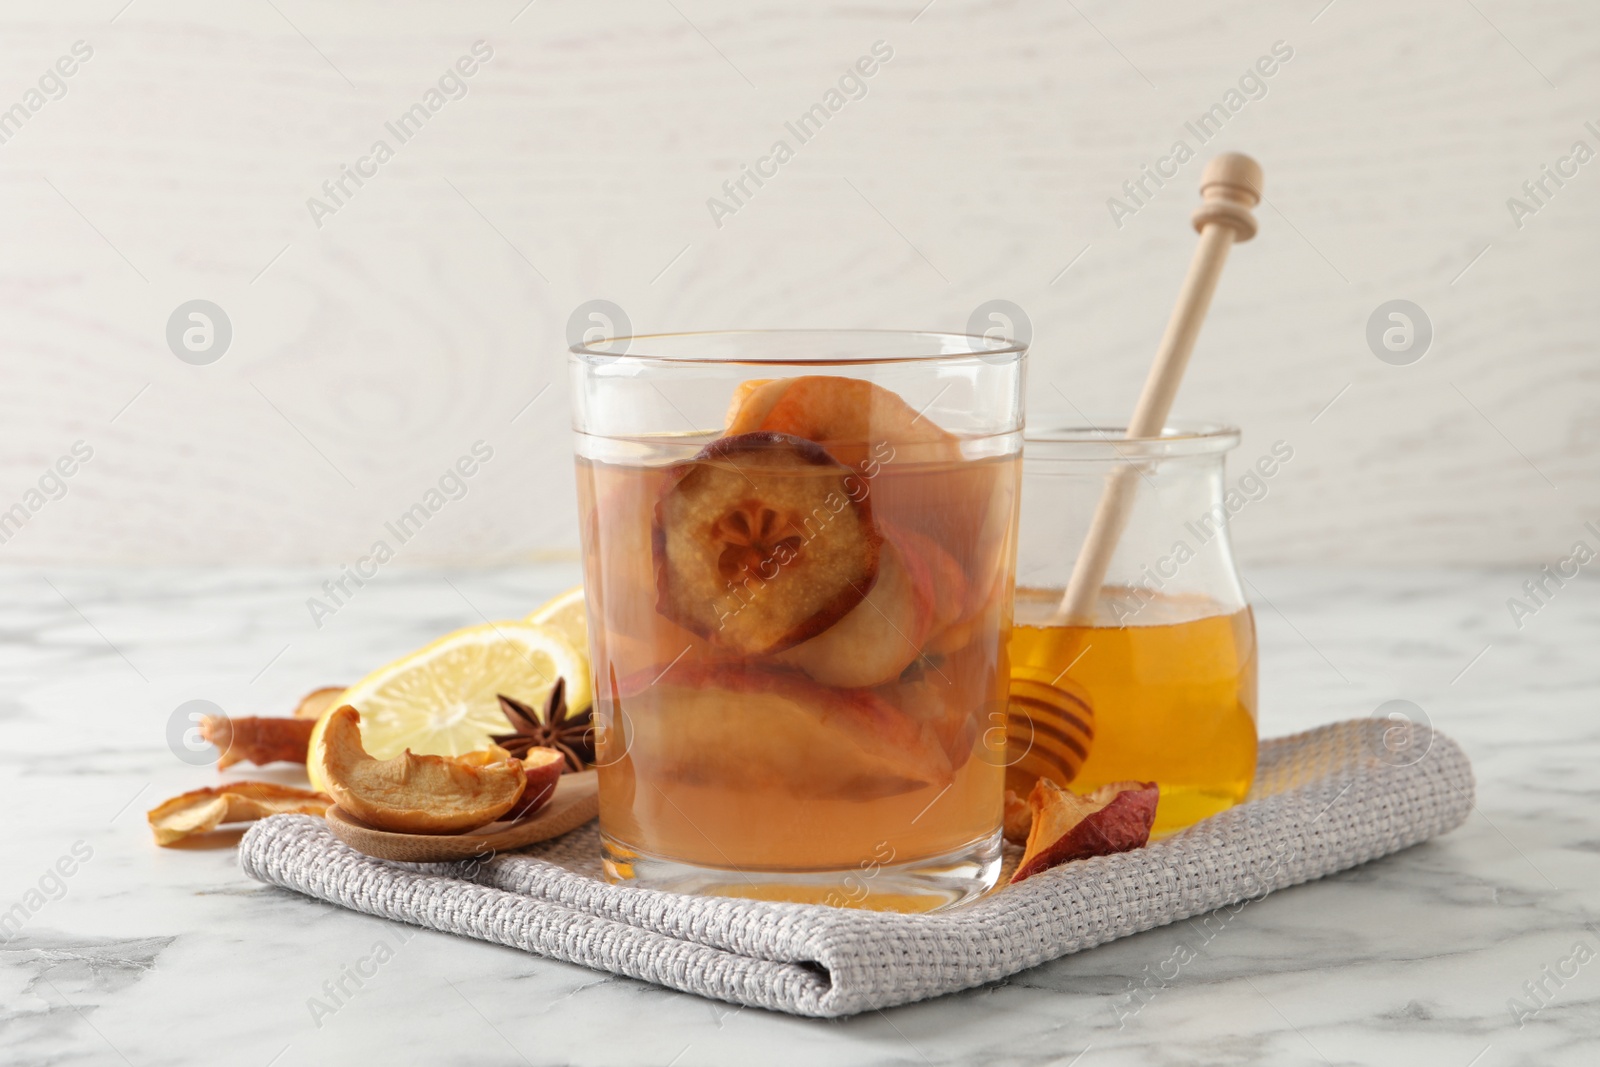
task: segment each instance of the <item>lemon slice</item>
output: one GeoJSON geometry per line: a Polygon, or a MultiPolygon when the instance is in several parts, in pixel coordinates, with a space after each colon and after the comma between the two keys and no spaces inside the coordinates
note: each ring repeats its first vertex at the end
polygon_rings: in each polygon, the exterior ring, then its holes
{"type": "Polygon", "coordinates": [[[567,706],[578,709],[592,702],[587,659],[558,628],[520,620],[481,624],[453,632],[417,651],[376,670],[346,690],[319,719],[311,735],[307,768],[313,788],[326,792],[320,757],[321,734],[334,709],[348,703],[361,713],[362,746],[376,759],[388,759],[408,749],[417,754],[460,755],[488,747],[491,735],[512,732],[496,698],[501,693],[541,709],[558,678],[565,678],[567,706]]]}
{"type": "Polygon", "coordinates": [[[583,586],[576,586],[547,602],[528,616],[526,622],[547,625],[559,630],[577,650],[583,651],[588,648],[586,603],[583,586]]]}

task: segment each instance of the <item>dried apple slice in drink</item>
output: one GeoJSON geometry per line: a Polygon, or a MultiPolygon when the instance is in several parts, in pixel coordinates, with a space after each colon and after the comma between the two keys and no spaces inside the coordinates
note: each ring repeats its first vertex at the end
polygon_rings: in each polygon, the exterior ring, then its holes
{"type": "Polygon", "coordinates": [[[729,435],[761,430],[789,434],[822,444],[835,459],[858,470],[869,483],[887,464],[928,467],[896,486],[879,488],[902,506],[884,508],[915,515],[923,529],[952,558],[968,559],[977,528],[993,525],[990,517],[1000,519],[999,533],[1009,530],[1010,495],[996,492],[996,474],[981,463],[963,462],[962,442],[892,391],[869,381],[835,376],[815,375],[792,378],[748,380],[736,388],[727,417],[729,435]]]}
{"type": "Polygon", "coordinates": [[[1002,654],[995,642],[974,642],[953,654],[935,655],[926,654],[894,683],[874,690],[910,717],[927,725],[949,758],[952,768],[958,770],[973,758],[979,758],[999,767],[1004,761],[1005,700],[1003,683],[997,683],[996,671],[1004,669],[995,659],[1002,654]]]}
{"type": "Polygon", "coordinates": [[[951,652],[967,643],[964,636],[952,644],[939,639],[967,614],[968,581],[960,565],[953,556],[932,539],[914,530],[895,528],[892,535],[904,553],[926,569],[932,593],[931,613],[927,626],[926,652],[951,652]]]}
{"type": "Polygon", "coordinates": [[[942,647],[957,647],[969,641],[977,634],[985,632],[995,632],[1000,628],[1003,615],[1009,611],[1012,586],[1006,575],[999,575],[994,578],[984,598],[968,616],[947,631],[938,643],[942,647]]]}
{"type": "Polygon", "coordinates": [[[800,668],[811,678],[825,685],[847,688],[871,687],[895,680],[922,652],[922,643],[934,618],[935,595],[931,575],[920,559],[902,551],[891,537],[881,545],[879,575],[866,598],[830,628],[779,655],[780,661],[800,668]]]}
{"type": "Polygon", "coordinates": [[[850,688],[884,685],[898,678],[919,656],[940,655],[959,650],[970,642],[974,625],[958,626],[967,613],[968,583],[959,563],[933,540],[912,530],[884,522],[879,579],[865,600],[841,620],[821,634],[781,654],[780,661],[799,667],[820,683],[850,688]]]}
{"type": "MultiPolygon", "coordinates": [[[[841,462],[856,467],[872,458],[902,462],[945,462],[962,458],[958,440],[893,392],[869,381],[835,376],[814,375],[794,378],[776,397],[755,428],[799,436],[822,444],[841,462]]],[[[767,394],[758,390],[749,399],[766,398],[767,394]]]]}
{"type": "Polygon", "coordinates": [[[930,732],[945,753],[953,770],[962,768],[971,756],[978,729],[978,710],[968,705],[959,691],[959,682],[944,665],[930,660],[912,667],[897,684],[882,687],[876,691],[904,714],[930,732]]]}
{"type": "Polygon", "coordinates": [[[890,796],[929,786],[946,786],[952,777],[949,761],[930,730],[868,690],[832,690],[790,673],[739,665],[680,665],[659,682],[642,677],[623,687],[629,707],[628,755],[643,774],[686,784],[764,791],[776,788],[796,796],[869,798],[890,796]]]}
{"type": "Polygon", "coordinates": [[[656,505],[652,541],[658,613],[724,650],[743,656],[768,655],[796,645],[835,625],[868,595],[878,575],[881,540],[862,478],[839,464],[815,443],[787,435],[762,432],[721,438],[707,446],[696,459],[679,467],[656,505]]]}
{"type": "Polygon", "coordinates": [[[725,435],[730,436],[758,430],[772,407],[794,379],[748,379],[735,388],[725,420],[726,424],[725,435]]]}

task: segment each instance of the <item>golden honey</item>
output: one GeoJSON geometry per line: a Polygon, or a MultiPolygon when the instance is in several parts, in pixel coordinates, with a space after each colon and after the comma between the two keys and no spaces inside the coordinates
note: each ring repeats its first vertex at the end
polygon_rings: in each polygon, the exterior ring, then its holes
{"type": "Polygon", "coordinates": [[[1156,781],[1161,788],[1154,835],[1169,834],[1241,802],[1252,785],[1257,755],[1257,648],[1253,616],[1248,606],[1232,612],[1203,596],[1154,594],[1147,590],[1107,589],[1103,601],[1141,605],[1136,612],[1102,610],[1095,618],[1123,617],[1125,625],[1058,626],[1051,621],[1062,596],[1060,589],[1018,589],[1009,648],[1014,692],[1035,694],[1026,706],[1040,728],[1031,731],[1036,746],[1052,746],[1043,759],[1017,759],[1018,724],[1012,723],[1013,763],[1007,786],[1027,789],[1030,777],[1054,767],[1051,777],[1081,793],[1120,780],[1156,781]]]}

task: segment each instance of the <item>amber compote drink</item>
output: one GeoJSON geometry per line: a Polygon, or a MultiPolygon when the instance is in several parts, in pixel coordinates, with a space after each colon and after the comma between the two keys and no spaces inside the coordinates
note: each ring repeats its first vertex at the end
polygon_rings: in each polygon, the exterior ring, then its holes
{"type": "MultiPolygon", "coordinates": [[[[1206,597],[1154,595],[1144,600],[1133,588],[1110,589],[1103,594],[1095,625],[1063,625],[1053,621],[1063,589],[1017,589],[1011,649],[1012,676],[1073,692],[1091,709],[1086,736],[1070,737],[1078,751],[1069,753],[1066,761],[1079,763],[1071,788],[1085,793],[1111,781],[1158,781],[1160,796],[1153,833],[1159,836],[1213,815],[1243,800],[1253,781],[1257,755],[1255,630],[1249,606],[1230,611],[1206,597]],[[1141,609],[1118,625],[1119,607],[1142,605],[1141,609]]],[[[1040,737],[1035,740],[1041,756],[1056,739],[1040,737]]],[[[1035,761],[1020,760],[1016,770],[1026,772],[1035,761]]]]}
{"type": "Polygon", "coordinates": [[[1264,494],[1283,457],[1270,452],[1233,487],[1224,480],[1223,455],[1238,443],[1238,431],[1218,426],[1175,427],[1158,439],[1117,441],[1120,431],[1053,427],[1047,422],[1027,435],[1015,621],[1010,647],[1012,679],[1011,756],[1007,787],[1024,794],[1041,774],[1083,793],[1115,780],[1155,781],[1161,789],[1153,835],[1169,834],[1243,801],[1253,781],[1257,755],[1257,650],[1253,616],[1244,598],[1229,544],[1229,515],[1264,494]],[[1134,504],[1091,618],[1064,617],[1064,589],[1107,475],[1130,464],[1140,471],[1134,504]]]}
{"type": "Polygon", "coordinates": [[[927,910],[983,893],[998,875],[1010,617],[1018,488],[1020,348],[976,338],[909,334],[799,332],[631,338],[629,355],[607,363],[575,348],[581,390],[578,488],[597,701],[602,834],[609,877],[679,891],[903,910],[927,910]],[[641,380],[658,388],[697,428],[654,432],[628,399],[641,380]],[[630,435],[605,415],[619,411],[647,425],[630,435]],[[714,395],[717,414],[688,415],[714,395]]]}

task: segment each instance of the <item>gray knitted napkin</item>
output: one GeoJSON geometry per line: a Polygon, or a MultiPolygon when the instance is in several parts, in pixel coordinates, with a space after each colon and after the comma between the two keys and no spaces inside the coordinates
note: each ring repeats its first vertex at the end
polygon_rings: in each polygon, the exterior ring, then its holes
{"type": "Polygon", "coordinates": [[[488,941],[717,999],[811,1016],[841,1016],[936,996],[990,982],[1051,959],[1320,877],[1395,852],[1458,826],[1473,808],[1474,784],[1470,763],[1455,742],[1424,727],[1368,719],[1343,722],[1262,743],[1256,784],[1248,801],[1167,839],[1132,852],[1065,864],[960,908],[924,916],[677,895],[600,881],[597,832],[592,824],[553,842],[479,863],[397,864],[372,859],[341,844],[315,816],[277,816],[255,825],[241,842],[240,863],[249,876],[358,911],[488,941]]]}

